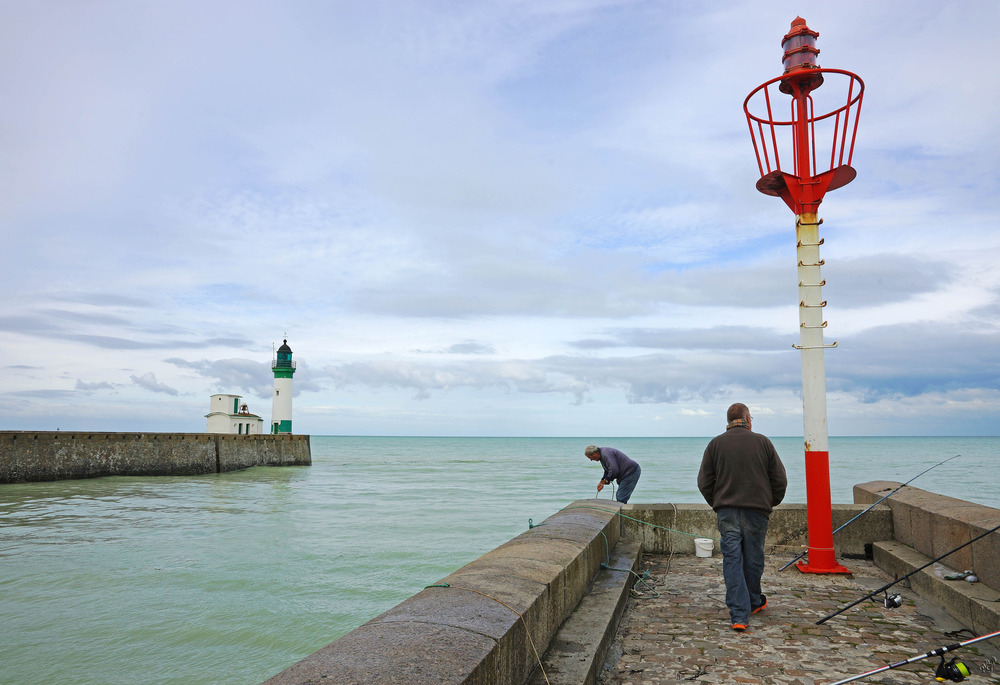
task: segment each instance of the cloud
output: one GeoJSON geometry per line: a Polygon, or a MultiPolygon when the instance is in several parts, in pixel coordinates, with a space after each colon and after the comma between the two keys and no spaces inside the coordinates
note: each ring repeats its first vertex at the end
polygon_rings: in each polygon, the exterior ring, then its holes
{"type": "Polygon", "coordinates": [[[528,393],[570,393],[580,401],[587,390],[586,384],[569,378],[563,373],[547,369],[545,365],[521,360],[487,363],[430,364],[405,361],[386,360],[346,364],[324,368],[324,373],[339,387],[358,385],[375,388],[382,387],[413,389],[417,399],[427,399],[432,391],[447,391],[462,388],[497,388],[506,392],[513,391],[528,393]]]}
{"type": "Polygon", "coordinates": [[[50,296],[55,300],[76,303],[98,307],[115,307],[148,308],[156,305],[153,301],[114,293],[94,292],[56,292],[50,296]]]}
{"type": "Polygon", "coordinates": [[[216,337],[193,340],[187,332],[172,326],[156,322],[147,323],[141,320],[97,312],[78,312],[58,310],[42,310],[36,314],[5,316],[0,317],[0,330],[24,336],[54,340],[63,340],[103,349],[117,350],[194,349],[217,347],[247,347],[250,341],[242,338],[216,337]],[[93,329],[129,330],[145,340],[110,335],[82,332],[82,327],[93,329]]]}
{"type": "Polygon", "coordinates": [[[942,290],[961,277],[961,271],[957,265],[938,258],[923,258],[918,256],[883,253],[883,254],[841,259],[831,258],[823,269],[827,284],[826,293],[835,298],[837,306],[846,308],[873,307],[905,301],[920,295],[942,290]]]}
{"type": "MultiPolygon", "coordinates": [[[[231,359],[190,361],[179,358],[170,358],[163,361],[178,367],[195,371],[198,376],[214,380],[216,388],[221,392],[237,392],[263,399],[271,398],[273,391],[273,376],[270,364],[246,359],[235,358],[231,359]]],[[[317,392],[322,388],[313,380],[307,365],[298,362],[293,382],[293,396],[297,397],[304,391],[317,392]]]]}
{"type": "Polygon", "coordinates": [[[465,341],[467,342],[454,344],[449,347],[447,351],[450,354],[490,355],[496,354],[496,350],[494,346],[488,344],[484,344],[473,341],[465,341]]]}
{"type": "Polygon", "coordinates": [[[594,350],[619,347],[648,348],[670,350],[737,350],[743,353],[754,351],[771,351],[788,347],[795,339],[792,333],[783,334],[767,329],[748,326],[719,326],[708,329],[608,329],[604,340],[596,339],[574,341],[569,344],[581,349],[594,350]]]}
{"type": "Polygon", "coordinates": [[[7,395],[17,397],[41,399],[72,399],[78,397],[80,394],[72,390],[54,389],[37,389],[35,390],[25,390],[6,393],[7,395]]]}
{"type": "MultiPolygon", "coordinates": [[[[801,386],[799,354],[792,349],[795,336],[751,327],[721,327],[710,329],[610,329],[607,340],[576,341],[573,345],[587,351],[645,348],[665,350],[654,354],[607,356],[564,355],[486,363],[440,363],[391,360],[352,363],[323,369],[336,386],[395,387],[414,390],[416,397],[427,399],[431,393],[464,388],[500,388],[510,392],[568,394],[578,403],[598,389],[619,388],[630,404],[716,402],[738,393],[773,391],[797,393],[801,386]]],[[[842,338],[838,349],[827,352],[829,390],[846,393],[864,404],[896,396],[912,396],[940,390],[991,389],[1000,386],[1000,371],[993,373],[994,344],[1000,344],[997,331],[985,330],[971,338],[965,333],[942,331],[930,337],[916,324],[878,328],[842,338]]]]}
{"type": "Polygon", "coordinates": [[[162,393],[170,395],[179,395],[178,390],[158,382],[155,376],[152,372],[148,372],[140,376],[133,375],[129,376],[135,385],[155,393],[162,393]]]}
{"type": "MultiPolygon", "coordinates": [[[[92,393],[98,390],[111,390],[116,387],[114,384],[106,382],[98,382],[90,383],[78,379],[75,386],[77,390],[92,393]]],[[[133,376],[133,380],[135,381],[135,377],[133,376]]]]}
{"type": "MultiPolygon", "coordinates": [[[[789,29],[788,8],[744,2],[712,5],[581,0],[552,3],[449,3],[391,2],[261,5],[248,13],[225,1],[200,6],[21,3],[5,12],[6,47],[21,59],[0,61],[7,146],[0,162],[4,248],[0,253],[0,345],[9,353],[0,384],[13,400],[4,414],[23,424],[147,422],[149,392],[170,392],[175,425],[202,411],[187,401],[215,390],[267,398],[273,389],[268,346],[287,334],[296,350],[297,426],[330,430],[309,406],[342,408],[380,433],[528,426],[543,431],[648,430],[648,406],[660,404],[656,431],[691,430],[735,395],[801,431],[801,412],[794,218],[781,201],[755,191],[758,170],[741,105],[746,94],[780,70],[779,38],[789,29]],[[705,51],[705,36],[726,49],[705,51]]],[[[843,1],[809,6],[824,66],[855,70],[867,83],[855,157],[858,178],[821,204],[827,331],[841,346],[826,355],[831,424],[846,432],[893,424],[893,404],[907,430],[922,430],[911,416],[941,400],[952,403],[956,427],[988,426],[999,409],[995,355],[1000,296],[1000,178],[993,172],[1000,149],[1000,76],[961,69],[969,23],[948,4],[843,1]],[[884,59],[883,26],[892,25],[903,62],[884,59]]],[[[985,36],[1000,25],[1000,5],[977,3],[975,24],[985,36]]],[[[984,64],[1000,58],[1000,47],[987,41],[975,53],[984,64]]],[[[838,96],[833,78],[816,97],[838,96]]]]}
{"type": "MultiPolygon", "coordinates": [[[[738,263],[707,266],[707,262],[727,261],[732,255],[699,253],[699,265],[676,270],[661,262],[654,250],[637,255],[626,251],[602,258],[600,269],[588,266],[586,254],[556,261],[480,262],[471,260],[460,263],[427,265],[395,273],[377,286],[357,291],[351,304],[363,310],[405,317],[465,318],[485,315],[500,316],[537,315],[583,318],[607,317],[624,318],[652,314],[666,305],[759,309],[797,303],[794,241],[787,242],[789,256],[780,262],[770,258],[754,264],[738,263]],[[473,291],[466,287],[470,282],[478,285],[473,291]]],[[[904,301],[945,287],[957,277],[957,267],[946,262],[913,256],[887,254],[829,260],[824,273],[830,295],[840,307],[874,306],[904,301]]]]}
{"type": "Polygon", "coordinates": [[[355,363],[325,368],[324,372],[337,386],[394,387],[414,390],[416,398],[427,399],[433,391],[450,391],[461,388],[500,388],[507,392],[568,395],[579,405],[595,390],[610,388],[622,390],[630,403],[674,403],[691,400],[712,401],[729,395],[733,387],[757,388],[794,387],[800,383],[799,378],[783,369],[784,363],[771,355],[742,355],[738,357],[701,353],[694,356],[662,354],[639,356],[600,358],[561,355],[533,360],[508,360],[504,362],[444,364],[390,361],[355,363]]]}
{"type": "Polygon", "coordinates": [[[837,351],[831,355],[828,364],[828,387],[832,390],[841,390],[854,394],[866,403],[925,394],[969,390],[996,390],[1000,385],[1000,367],[997,363],[995,350],[1000,346],[1000,331],[994,326],[977,330],[950,330],[946,327],[935,329],[913,324],[877,328],[843,339],[837,351]]]}
{"type": "Polygon", "coordinates": [[[589,358],[562,356],[545,360],[546,367],[575,378],[593,388],[618,388],[624,391],[626,400],[631,404],[675,404],[681,402],[717,402],[731,396],[735,388],[751,389],[756,392],[772,389],[789,389],[799,383],[798,377],[788,372],[788,354],[721,354],[703,351],[693,354],[673,354],[661,353],[623,357],[589,358]]]}
{"type": "Polygon", "coordinates": [[[242,393],[260,398],[269,398],[273,391],[273,384],[267,380],[271,375],[270,364],[244,359],[228,359],[212,361],[207,360],[189,361],[179,358],[168,358],[166,362],[178,367],[193,370],[200,376],[215,380],[217,389],[224,392],[242,393]]]}

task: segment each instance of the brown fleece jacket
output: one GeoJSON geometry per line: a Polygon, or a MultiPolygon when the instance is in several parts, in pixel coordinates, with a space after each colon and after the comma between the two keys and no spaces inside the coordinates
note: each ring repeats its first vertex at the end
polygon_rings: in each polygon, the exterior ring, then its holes
{"type": "Polygon", "coordinates": [[[715,511],[727,507],[737,507],[750,509],[769,515],[773,507],[779,504],[784,497],[787,485],[787,479],[784,467],[772,443],[765,435],[755,433],[745,427],[735,426],[711,440],[705,450],[697,481],[699,489],[707,502],[715,511]]]}

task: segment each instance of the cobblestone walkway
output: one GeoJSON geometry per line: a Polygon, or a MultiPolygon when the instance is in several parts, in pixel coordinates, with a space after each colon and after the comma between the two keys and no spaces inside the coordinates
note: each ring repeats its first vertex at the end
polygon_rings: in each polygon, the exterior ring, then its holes
{"type": "MultiPolygon", "coordinates": [[[[609,659],[599,680],[600,685],[657,685],[693,683],[779,684],[823,685],[975,636],[937,608],[920,599],[902,583],[889,590],[903,595],[904,605],[891,611],[881,602],[863,602],[818,626],[815,622],[892,580],[867,561],[846,560],[852,575],[801,574],[795,567],[777,571],[792,555],[770,555],[762,583],[769,606],[751,618],[748,631],[739,634],[730,628],[720,554],[712,557],[645,555],[642,568],[648,568],[659,597],[630,598],[609,659]]],[[[974,669],[968,683],[1000,683],[999,645],[995,639],[971,645],[953,653],[974,669]]],[[[933,675],[939,659],[929,658],[858,681],[898,685],[936,682],[933,675]]]]}

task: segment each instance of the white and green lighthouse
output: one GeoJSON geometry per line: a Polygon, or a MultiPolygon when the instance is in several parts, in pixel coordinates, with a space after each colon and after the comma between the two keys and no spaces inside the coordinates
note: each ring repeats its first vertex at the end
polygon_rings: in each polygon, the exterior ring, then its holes
{"type": "Polygon", "coordinates": [[[296,368],[295,363],[292,359],[292,351],[285,339],[277,351],[275,357],[272,361],[272,367],[274,378],[274,390],[272,406],[271,433],[276,434],[292,434],[292,380],[296,368]]]}

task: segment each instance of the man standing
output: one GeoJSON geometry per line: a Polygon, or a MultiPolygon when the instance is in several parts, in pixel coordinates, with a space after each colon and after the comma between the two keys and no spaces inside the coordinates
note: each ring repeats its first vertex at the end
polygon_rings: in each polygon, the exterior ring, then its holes
{"type": "Polygon", "coordinates": [[[747,628],[749,616],[765,608],[767,601],[760,584],[764,568],[764,546],[770,512],[783,500],[787,485],[785,469],[771,441],[765,436],[751,431],[752,418],[746,405],[737,402],[728,408],[726,432],[712,439],[705,450],[697,481],[702,495],[717,514],[717,525],[720,532],[727,605],[733,630],[742,631],[747,628]]]}
{"type": "Polygon", "coordinates": [[[633,490],[639,479],[641,470],[637,463],[615,448],[590,445],[585,448],[585,456],[592,461],[600,461],[604,469],[602,478],[597,487],[598,493],[613,480],[617,480],[619,487],[616,498],[620,503],[627,503],[633,490]]]}

